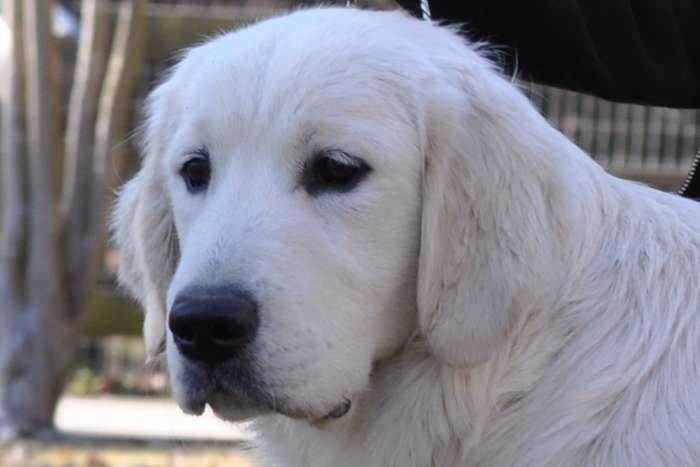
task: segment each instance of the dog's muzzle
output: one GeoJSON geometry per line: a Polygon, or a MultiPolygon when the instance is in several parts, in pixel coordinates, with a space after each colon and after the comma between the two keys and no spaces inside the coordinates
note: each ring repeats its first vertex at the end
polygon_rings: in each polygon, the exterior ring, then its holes
{"type": "MultiPolygon", "coordinates": [[[[268,410],[296,418],[306,418],[305,414],[290,410],[269,397],[269,392],[257,378],[250,356],[250,345],[254,340],[259,328],[259,306],[248,292],[231,286],[223,286],[216,288],[192,288],[182,292],[176,298],[170,311],[168,325],[178,352],[189,364],[185,366],[190,377],[185,379],[189,385],[186,391],[190,398],[180,406],[188,413],[202,413],[205,404],[209,404],[215,412],[226,419],[228,413],[263,413],[268,410]]],[[[338,419],[348,413],[352,405],[351,399],[346,399],[331,410],[323,419],[338,419]]]]}

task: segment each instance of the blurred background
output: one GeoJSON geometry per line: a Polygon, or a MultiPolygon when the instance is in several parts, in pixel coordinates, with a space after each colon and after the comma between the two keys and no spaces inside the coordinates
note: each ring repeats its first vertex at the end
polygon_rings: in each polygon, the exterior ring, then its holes
{"type": "MultiPolygon", "coordinates": [[[[108,245],[106,211],[118,186],[136,170],[138,163],[136,129],[140,123],[143,100],[164,69],[173,64],[179,50],[204,38],[311,2],[276,0],[121,0],[79,0],[56,2],[48,0],[0,0],[0,466],[49,465],[74,466],[249,465],[246,444],[252,436],[246,427],[221,424],[208,413],[201,418],[185,417],[168,401],[166,370],[157,362],[147,362],[140,334],[142,315],[136,306],[116,288],[115,277],[120,253],[108,245]]],[[[616,174],[672,191],[679,188],[700,143],[700,112],[611,103],[584,95],[526,83],[519,84],[552,123],[616,174]]],[[[392,0],[367,0],[361,6],[384,9],[397,8],[392,0]]]]}

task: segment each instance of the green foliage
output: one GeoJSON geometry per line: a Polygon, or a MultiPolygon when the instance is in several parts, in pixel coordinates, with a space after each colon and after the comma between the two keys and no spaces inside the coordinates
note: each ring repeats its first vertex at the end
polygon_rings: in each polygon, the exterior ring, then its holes
{"type": "Polygon", "coordinates": [[[72,394],[85,395],[93,392],[94,383],[95,377],[93,371],[88,367],[80,367],[75,373],[71,381],[69,382],[68,389],[72,394]]]}
{"type": "Polygon", "coordinates": [[[137,305],[125,297],[116,293],[98,289],[91,295],[84,330],[85,335],[92,337],[108,336],[113,335],[140,336],[143,322],[143,316],[137,305]]]}

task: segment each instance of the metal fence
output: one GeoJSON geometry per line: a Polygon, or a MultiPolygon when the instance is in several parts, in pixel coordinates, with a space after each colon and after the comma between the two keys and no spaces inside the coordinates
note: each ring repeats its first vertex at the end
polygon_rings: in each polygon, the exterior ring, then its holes
{"type": "Polygon", "coordinates": [[[647,174],[664,174],[681,176],[687,172],[700,145],[700,111],[695,110],[673,109],[614,103],[577,93],[544,86],[523,84],[523,88],[552,124],[584,149],[603,165],[614,171],[623,173],[628,172],[647,174]]]}

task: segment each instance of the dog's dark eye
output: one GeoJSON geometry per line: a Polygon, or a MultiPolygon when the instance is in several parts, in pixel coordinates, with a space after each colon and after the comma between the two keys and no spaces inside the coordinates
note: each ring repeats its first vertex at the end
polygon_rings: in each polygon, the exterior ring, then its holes
{"type": "Polygon", "coordinates": [[[181,170],[181,174],[190,192],[196,192],[201,191],[207,188],[211,175],[211,168],[208,158],[198,156],[187,161],[183,166],[181,170]]]}
{"type": "Polygon", "coordinates": [[[371,169],[364,160],[338,151],[328,151],[316,155],[307,166],[305,170],[303,183],[308,193],[314,195],[331,191],[344,193],[351,190],[357,186],[361,180],[365,178],[371,171],[371,169]]]}
{"type": "Polygon", "coordinates": [[[316,172],[320,181],[328,185],[339,186],[348,184],[355,176],[358,170],[358,167],[345,161],[340,161],[330,157],[320,157],[316,163],[316,172]]]}

